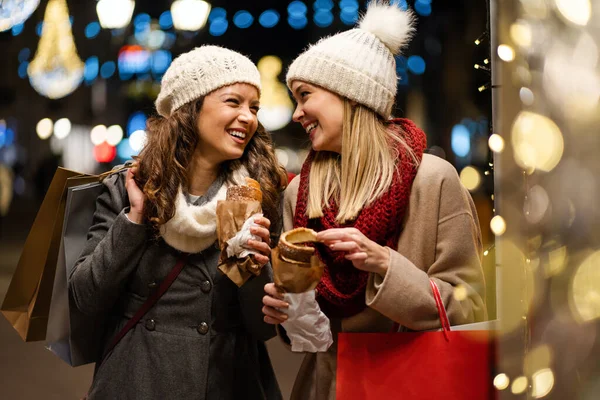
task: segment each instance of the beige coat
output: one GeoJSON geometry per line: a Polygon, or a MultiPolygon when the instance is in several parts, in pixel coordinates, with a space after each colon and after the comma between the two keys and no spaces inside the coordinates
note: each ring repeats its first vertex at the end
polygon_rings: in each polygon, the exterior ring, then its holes
{"type": "MultiPolygon", "coordinates": [[[[406,216],[402,222],[403,230],[396,249],[390,249],[390,265],[385,278],[375,274],[370,274],[365,300],[368,307],[360,313],[348,318],[330,320],[335,340],[338,332],[389,332],[394,320],[410,330],[426,330],[440,328],[439,318],[428,280],[432,277],[438,285],[452,326],[485,320],[485,286],[481,260],[482,251],[481,236],[475,206],[469,193],[462,185],[454,167],[443,159],[425,153],[413,184],[406,216]],[[456,299],[453,292],[456,287],[466,288],[467,297],[461,300],[456,299]]],[[[290,398],[305,400],[335,399],[335,378],[337,342],[325,353],[307,353],[300,369],[290,398]]],[[[292,229],[299,183],[299,175],[290,184],[286,190],[284,204],[284,230],[292,229]]]]}

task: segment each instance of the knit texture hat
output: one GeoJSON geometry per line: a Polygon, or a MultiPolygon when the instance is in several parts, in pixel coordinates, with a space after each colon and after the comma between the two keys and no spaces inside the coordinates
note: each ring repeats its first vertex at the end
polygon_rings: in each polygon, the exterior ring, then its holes
{"type": "Polygon", "coordinates": [[[169,67],[162,78],[161,89],[156,101],[156,107],[159,114],[165,117],[169,116],[180,107],[221,87],[237,83],[247,83],[256,87],[260,93],[261,87],[259,71],[254,63],[247,57],[232,50],[217,46],[205,45],[194,49],[177,57],[169,67]]]}
{"type": "Polygon", "coordinates": [[[296,58],[289,68],[286,79],[289,88],[296,79],[317,85],[370,108],[386,119],[390,117],[397,90],[397,80],[395,55],[399,54],[401,48],[407,44],[414,32],[414,16],[410,10],[403,11],[398,6],[374,0],[369,5],[357,28],[322,39],[296,58]]]}

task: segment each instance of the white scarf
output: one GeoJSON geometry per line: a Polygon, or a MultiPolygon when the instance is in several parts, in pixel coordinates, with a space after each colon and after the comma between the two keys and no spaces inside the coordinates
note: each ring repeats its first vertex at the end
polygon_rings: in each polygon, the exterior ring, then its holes
{"type": "MultiPolygon", "coordinates": [[[[180,187],[177,195],[175,215],[160,228],[161,235],[167,244],[178,250],[189,253],[197,253],[206,249],[213,245],[217,239],[216,224],[216,209],[218,201],[226,199],[227,188],[232,185],[226,180],[213,198],[207,203],[200,206],[192,205],[188,204],[187,200],[180,187]]],[[[244,178],[249,175],[245,167],[241,167],[233,172],[232,179],[235,185],[241,185],[245,184],[244,178]]]]}

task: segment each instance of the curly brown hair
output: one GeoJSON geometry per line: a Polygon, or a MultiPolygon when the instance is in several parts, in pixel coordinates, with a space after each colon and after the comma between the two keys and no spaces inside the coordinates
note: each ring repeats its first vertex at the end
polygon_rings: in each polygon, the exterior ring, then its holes
{"type": "MultiPolygon", "coordinates": [[[[144,220],[149,223],[154,233],[158,235],[160,227],[174,216],[175,212],[176,197],[180,186],[187,190],[189,186],[187,170],[199,141],[199,135],[197,129],[197,120],[204,98],[200,98],[184,105],[167,118],[158,116],[149,118],[147,125],[147,140],[146,144],[136,159],[139,164],[136,180],[146,196],[143,214],[144,220]]],[[[262,209],[264,214],[272,223],[280,220],[279,209],[280,196],[287,183],[286,173],[274,154],[272,139],[259,122],[257,130],[247,145],[241,158],[223,163],[221,167],[230,180],[232,171],[242,165],[246,167],[251,177],[260,182],[263,193],[262,209]]]]}

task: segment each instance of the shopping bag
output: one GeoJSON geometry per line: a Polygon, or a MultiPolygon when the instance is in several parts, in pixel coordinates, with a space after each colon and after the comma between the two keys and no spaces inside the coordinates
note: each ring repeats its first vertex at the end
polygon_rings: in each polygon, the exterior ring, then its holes
{"type": "Polygon", "coordinates": [[[29,233],[0,310],[25,342],[45,340],[50,306],[62,233],[67,193],[68,188],[84,184],[98,182],[111,175],[131,166],[129,162],[123,166],[99,175],[87,175],[60,167],[57,169],[29,233]]]}
{"type": "Polygon", "coordinates": [[[340,333],[338,337],[337,371],[336,382],[336,399],[341,400],[397,399],[426,400],[438,398],[448,400],[461,400],[465,399],[484,400],[495,398],[495,392],[492,384],[495,353],[494,331],[484,330],[451,330],[438,288],[434,281],[430,281],[442,325],[442,331],[430,332],[356,333],[340,333]]]}
{"type": "Polygon", "coordinates": [[[98,180],[98,176],[92,177],[59,167],[55,174],[28,235],[19,260],[0,310],[5,317],[17,331],[25,342],[45,340],[46,331],[57,258],[62,230],[67,185],[76,185],[98,180]],[[71,180],[67,183],[68,178],[76,178],[71,180]]]}
{"type": "Polygon", "coordinates": [[[78,310],[68,289],[68,280],[87,240],[87,233],[92,224],[96,205],[96,200],[102,190],[102,183],[96,182],[67,188],[66,202],[63,226],[49,313],[46,341],[46,347],[71,366],[77,366],[95,362],[100,356],[101,337],[103,333],[103,322],[100,318],[87,316],[78,310]]]}

